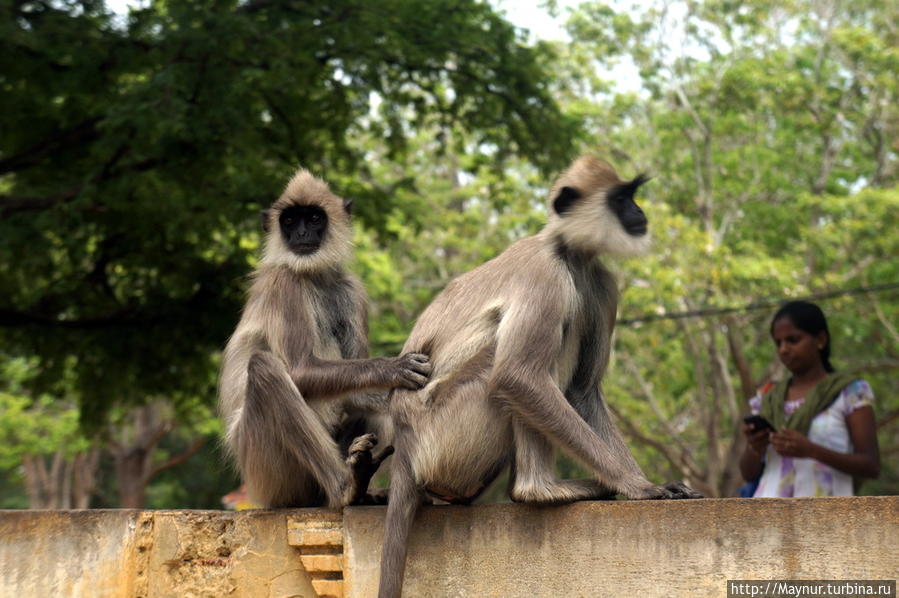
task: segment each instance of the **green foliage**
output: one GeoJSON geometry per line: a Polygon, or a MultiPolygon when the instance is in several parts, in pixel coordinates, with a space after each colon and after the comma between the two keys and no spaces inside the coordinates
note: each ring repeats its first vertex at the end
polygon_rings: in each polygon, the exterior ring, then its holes
{"type": "Polygon", "coordinates": [[[19,465],[24,455],[52,455],[61,449],[66,458],[89,449],[91,442],[80,433],[77,407],[72,400],[57,400],[47,394],[34,398],[25,395],[23,387],[32,373],[34,364],[21,359],[12,359],[0,362],[0,438],[0,469],[12,469],[19,465]]]}
{"type": "MultiPolygon", "coordinates": [[[[506,171],[496,171],[483,155],[475,154],[439,156],[432,129],[423,129],[414,141],[416,149],[400,161],[381,157],[386,150],[376,139],[366,140],[379,167],[371,174],[391,187],[394,209],[387,217],[386,233],[376,240],[369,229],[357,233],[356,266],[373,301],[371,313],[371,339],[375,352],[398,353],[415,318],[450,279],[497,255],[511,242],[523,236],[536,232],[545,220],[542,202],[547,180],[536,168],[520,159],[506,159],[506,171]]],[[[454,132],[452,142],[467,146],[476,143],[463,132],[454,132]]]]}
{"type": "MultiPolygon", "coordinates": [[[[489,259],[545,222],[544,199],[552,176],[575,152],[589,151],[609,159],[625,177],[646,171],[655,179],[641,190],[656,244],[651,256],[617,264],[623,291],[614,357],[604,386],[641,464],[655,480],[681,476],[709,493],[727,495],[739,484],[733,461],[746,394],[778,369],[766,330],[775,305],[782,298],[817,295],[831,322],[836,366],[865,375],[875,388],[885,472],[864,493],[899,492],[899,472],[888,456],[896,451],[899,292],[847,293],[853,289],[899,282],[896,234],[899,197],[899,45],[897,4],[879,2],[694,0],[632,11],[616,3],[586,2],[570,15],[571,44],[525,46],[524,37],[483,2],[389,0],[382,2],[157,1],[114,18],[101,2],[7,2],[0,9],[0,335],[6,354],[0,432],[13,440],[0,453],[0,470],[13,466],[22,450],[82,443],[73,428],[76,415],[95,429],[128,416],[130,406],[165,397],[182,425],[159,448],[158,460],[179,454],[197,433],[212,439],[219,425],[211,412],[219,349],[234,326],[259,245],[257,210],[275,198],[296,165],[308,166],[354,203],[356,253],[353,265],[371,296],[370,336],[375,354],[397,354],[417,314],[451,278],[489,259]],[[712,308],[737,310],[675,319],[672,314],[712,308]]],[[[148,491],[151,506],[219,507],[218,497],[237,485],[211,440],[187,465],[163,472],[148,491]]],[[[109,461],[98,505],[115,505],[109,461]]],[[[560,472],[579,476],[579,466],[563,457],[560,472]]],[[[2,495],[3,504],[18,505],[19,497],[2,495]]]]}
{"type": "MultiPolygon", "coordinates": [[[[170,508],[176,504],[178,508],[199,509],[222,509],[221,498],[241,485],[239,476],[226,458],[218,436],[213,434],[206,437],[206,441],[202,449],[183,466],[164,470],[148,488],[147,508],[170,508]]],[[[165,443],[161,452],[164,454],[170,451],[174,453],[184,449],[185,442],[165,443]]]]}
{"type": "MultiPolygon", "coordinates": [[[[895,234],[899,171],[896,147],[899,87],[896,82],[896,29],[886,25],[897,17],[896,6],[865,2],[846,6],[824,0],[806,0],[784,3],[738,3],[713,0],[672,5],[669,11],[626,12],[605,3],[584,3],[568,23],[575,42],[566,48],[566,68],[558,86],[572,112],[586,115],[596,150],[616,161],[650,171],[657,180],[646,187],[646,203],[657,245],[651,257],[623,266],[625,292],[620,310],[623,318],[737,307],[725,315],[653,321],[618,328],[617,357],[609,378],[609,392],[650,470],[686,477],[712,494],[729,494],[739,482],[734,470],[740,413],[755,385],[777,370],[767,335],[768,318],[781,298],[817,295],[832,324],[838,366],[858,371],[880,389],[878,411],[882,421],[894,421],[899,406],[889,389],[895,386],[899,340],[893,324],[899,314],[896,290],[856,295],[847,290],[899,282],[895,234]],[[615,92],[601,74],[630,62],[640,78],[627,80],[628,91],[615,92]]],[[[896,450],[896,434],[888,426],[880,434],[883,450],[896,450]]],[[[896,490],[896,475],[889,465],[879,488],[896,490]]]]}
{"type": "Polygon", "coordinates": [[[82,432],[79,422],[79,413],[76,402],[68,395],[58,399],[46,393],[33,398],[27,392],[26,387],[35,370],[35,361],[0,355],[0,441],[0,508],[28,508],[29,502],[24,491],[26,484],[23,462],[29,458],[32,464],[56,459],[68,462],[85,453],[94,446],[94,442],[82,432]]]}
{"type": "Polygon", "coordinates": [[[573,121],[560,115],[547,90],[550,53],[544,47],[525,47],[519,34],[486,3],[395,0],[374,3],[345,0],[326,3],[208,0],[151,3],[115,18],[101,2],[29,2],[9,0],[0,7],[0,127],[4,132],[0,147],[0,335],[11,352],[41,357],[36,390],[48,390],[68,366],[74,368],[73,389],[81,402],[83,423],[99,426],[111,404],[138,404],[160,394],[176,402],[214,396],[212,356],[233,329],[243,298],[244,278],[254,258],[258,209],[272,201],[299,163],[334,181],[346,177],[337,188],[358,198],[358,221],[385,236],[394,213],[409,216],[367,176],[366,149],[354,140],[367,135],[384,140],[388,158],[401,156],[414,132],[426,125],[440,135],[466,130],[470,147],[489,148],[494,165],[522,153],[546,170],[556,167],[568,156],[573,121]]]}

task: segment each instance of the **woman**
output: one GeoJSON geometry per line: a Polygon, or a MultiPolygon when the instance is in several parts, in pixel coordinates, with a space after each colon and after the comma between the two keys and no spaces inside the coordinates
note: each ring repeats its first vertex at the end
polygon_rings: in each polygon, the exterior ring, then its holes
{"type": "Polygon", "coordinates": [[[751,423],[743,427],[748,444],[740,460],[741,473],[746,480],[753,480],[762,475],[754,497],[835,496],[853,496],[853,477],[876,478],[879,474],[879,455],[873,406],[874,397],[868,382],[848,375],[836,373],[830,363],[830,337],[825,316],[816,304],[795,300],[784,305],[772,318],[771,333],[778,356],[792,376],[777,385],[766,385],[750,402],[752,413],[763,415],[772,425],[775,432],[757,429],[751,423]]]}

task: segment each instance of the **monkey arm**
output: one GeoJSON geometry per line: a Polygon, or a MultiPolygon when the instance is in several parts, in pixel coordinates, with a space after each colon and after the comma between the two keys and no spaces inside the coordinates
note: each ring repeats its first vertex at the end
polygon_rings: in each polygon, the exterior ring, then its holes
{"type": "Polygon", "coordinates": [[[367,358],[367,327],[366,302],[360,285],[353,279],[345,279],[335,288],[347,291],[338,293],[333,306],[339,316],[327,320],[332,326],[338,322],[338,332],[332,332],[333,337],[324,339],[326,343],[336,342],[339,346],[339,355],[348,359],[320,359],[314,353],[315,331],[321,329],[319,321],[327,315],[317,314],[314,308],[298,309],[293,306],[314,306],[306,288],[297,284],[279,269],[259,276],[255,284],[278,289],[278,293],[260,291],[258,297],[251,296],[245,309],[244,319],[269,323],[258,334],[267,340],[263,346],[268,347],[287,364],[290,379],[305,398],[340,397],[356,391],[386,389],[400,386],[417,389],[424,385],[430,372],[430,364],[425,356],[413,354],[392,358],[367,358]]]}
{"type": "Polygon", "coordinates": [[[291,369],[290,376],[296,386],[304,397],[311,398],[342,395],[346,393],[370,389],[401,387],[417,389],[425,385],[432,366],[425,355],[410,353],[395,358],[381,357],[362,359],[340,360],[324,360],[311,356],[302,363],[291,369]]]}
{"type": "Polygon", "coordinates": [[[623,438],[614,423],[605,401],[603,394],[598,385],[591,389],[588,398],[588,412],[585,417],[589,425],[601,438],[605,438],[615,453],[619,455],[621,465],[633,473],[643,476],[643,472],[625,443],[623,438]]]}
{"type": "MultiPolygon", "coordinates": [[[[613,444],[603,440],[571,406],[550,376],[546,372],[538,375],[531,373],[525,378],[512,379],[511,375],[505,374],[491,380],[490,393],[506,405],[529,426],[547,436],[573,456],[591,468],[603,483],[629,496],[637,493],[644,488],[651,485],[638,468],[626,467],[621,454],[613,444]]],[[[631,456],[625,447],[625,454],[631,456]]]]}
{"type": "Polygon", "coordinates": [[[314,398],[333,395],[337,396],[350,392],[389,386],[387,372],[390,369],[386,358],[354,359],[346,360],[322,360],[311,356],[309,360],[291,369],[290,377],[305,398],[314,398]]]}
{"type": "Polygon", "coordinates": [[[562,349],[562,306],[565,302],[551,289],[536,289],[528,295],[528,305],[514,306],[508,309],[497,332],[496,358],[489,386],[489,395],[500,400],[529,426],[550,438],[568,452],[593,469],[604,483],[629,496],[639,495],[641,490],[651,485],[638,468],[633,469],[627,460],[632,458],[624,445],[600,437],[569,403],[553,378],[551,373],[557,368],[562,349]],[[622,447],[627,458],[621,454],[622,447]]]}

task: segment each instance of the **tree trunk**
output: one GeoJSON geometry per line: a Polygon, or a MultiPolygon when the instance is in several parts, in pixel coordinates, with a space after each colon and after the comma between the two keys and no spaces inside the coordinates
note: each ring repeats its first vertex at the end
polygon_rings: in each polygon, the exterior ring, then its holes
{"type": "Polygon", "coordinates": [[[24,455],[23,462],[26,490],[30,509],[56,509],[89,508],[91,498],[96,485],[96,475],[99,465],[99,449],[95,447],[67,458],[62,450],[50,455],[24,455]]]}
{"type": "Polygon", "coordinates": [[[146,501],[146,488],[155,476],[164,470],[179,464],[197,452],[203,444],[203,437],[197,437],[185,451],[161,463],[154,463],[153,456],[156,449],[164,437],[174,429],[174,420],[166,414],[164,403],[156,402],[135,409],[131,416],[131,420],[113,430],[113,438],[119,439],[110,443],[110,450],[115,462],[116,480],[120,506],[126,508],[144,508],[146,501]]]}
{"type": "Polygon", "coordinates": [[[116,479],[119,496],[119,505],[124,508],[143,508],[145,504],[147,479],[146,472],[148,466],[147,459],[148,451],[139,447],[132,447],[124,454],[116,455],[115,462],[116,479]]]}
{"type": "Polygon", "coordinates": [[[90,500],[96,486],[96,474],[98,470],[101,451],[98,447],[93,447],[86,453],[80,453],[75,456],[73,470],[72,491],[73,507],[77,509],[86,509],[90,507],[90,500]]]}

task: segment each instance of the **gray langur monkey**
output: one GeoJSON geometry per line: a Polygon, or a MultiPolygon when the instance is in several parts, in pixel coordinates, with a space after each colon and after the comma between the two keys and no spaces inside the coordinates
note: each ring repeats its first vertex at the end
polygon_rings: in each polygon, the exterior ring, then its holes
{"type": "Polygon", "coordinates": [[[293,176],[281,197],[262,216],[266,236],[263,256],[253,276],[242,316],[224,351],[219,380],[219,409],[226,425],[226,442],[253,500],[266,507],[311,506],[340,507],[363,500],[372,474],[391,449],[372,455],[374,444],[389,445],[391,430],[386,413],[386,393],[392,388],[418,389],[425,384],[431,368],[427,356],[413,352],[394,358],[368,358],[366,296],[360,282],[345,269],[352,248],[349,204],[331,192],[326,184],[302,169],[293,176]]]}
{"type": "Polygon", "coordinates": [[[429,383],[419,390],[392,390],[390,410],[395,427],[394,451],[381,566],[379,598],[400,597],[409,532],[421,499],[427,494],[452,503],[470,503],[508,465],[510,469],[509,493],[512,500],[533,504],[549,504],[624,496],[631,499],[690,498],[702,496],[678,482],[655,486],[644,475],[612,422],[600,386],[609,358],[618,294],[614,277],[596,257],[606,254],[635,255],[648,249],[648,220],[632,197],[645,178],[623,181],[609,164],[585,155],[574,162],[556,181],[549,196],[549,221],[537,235],[518,241],[494,259],[452,281],[419,317],[403,350],[428,353],[433,369],[429,383]],[[555,477],[555,458],[557,447],[576,458],[595,474],[591,480],[562,480],[555,477]]]}

